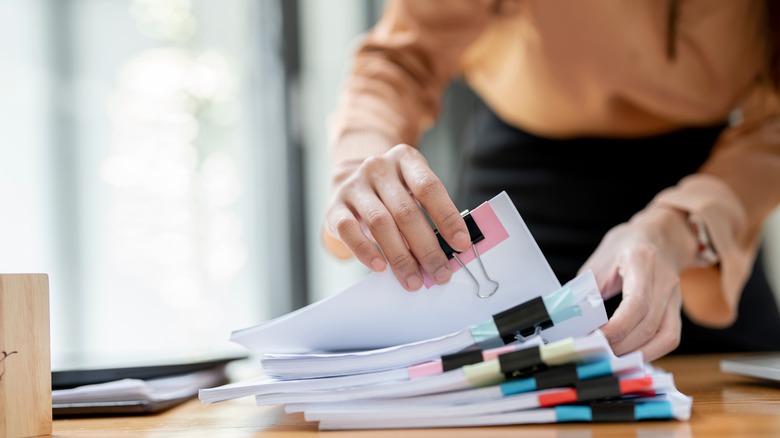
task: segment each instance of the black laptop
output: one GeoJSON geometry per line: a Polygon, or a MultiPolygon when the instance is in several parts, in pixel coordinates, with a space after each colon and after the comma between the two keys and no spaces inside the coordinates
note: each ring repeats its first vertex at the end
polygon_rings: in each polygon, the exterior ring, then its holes
{"type": "MultiPolygon", "coordinates": [[[[248,359],[247,353],[239,351],[195,350],[168,350],[164,351],[130,351],[109,353],[81,352],[52,354],[52,388],[55,392],[89,385],[113,382],[125,379],[151,380],[185,375],[202,371],[211,371],[211,375],[219,379],[214,381],[214,385],[227,383],[226,367],[230,362],[248,359]]],[[[53,402],[53,416],[58,417],[105,415],[142,414],[161,412],[195,397],[197,393],[193,387],[193,392],[174,398],[152,399],[141,397],[134,399],[85,401],[62,403],[53,402]]]]}

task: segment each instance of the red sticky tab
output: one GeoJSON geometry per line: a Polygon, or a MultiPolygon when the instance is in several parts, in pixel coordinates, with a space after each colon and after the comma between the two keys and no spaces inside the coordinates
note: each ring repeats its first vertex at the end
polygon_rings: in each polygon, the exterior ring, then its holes
{"type": "Polygon", "coordinates": [[[624,379],[620,381],[620,386],[621,394],[630,394],[649,391],[653,391],[653,381],[652,377],[641,377],[643,378],[628,379],[624,379]]]}
{"type": "Polygon", "coordinates": [[[555,406],[568,403],[572,403],[577,401],[577,391],[573,388],[552,392],[540,395],[538,398],[540,407],[546,407],[555,406]]]}

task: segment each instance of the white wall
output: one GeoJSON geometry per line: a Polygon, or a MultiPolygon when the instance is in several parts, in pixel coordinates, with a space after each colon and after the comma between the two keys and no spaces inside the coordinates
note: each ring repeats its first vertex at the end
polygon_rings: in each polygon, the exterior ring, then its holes
{"type": "Polygon", "coordinates": [[[115,350],[232,347],[228,341],[230,331],[267,320],[277,292],[267,284],[269,260],[274,255],[259,217],[265,213],[267,184],[256,163],[283,169],[262,153],[273,144],[262,144],[253,101],[264,78],[254,60],[259,58],[258,11],[253,0],[237,0],[225,3],[202,0],[178,2],[154,1],[162,21],[187,9],[198,25],[193,38],[159,38],[140,17],[151,2],[116,0],[0,0],[0,255],[0,272],[43,272],[49,274],[52,316],[52,347],[55,354],[72,350],[115,350]],[[64,34],[54,38],[54,24],[65,27],[64,34]],[[113,165],[127,163],[128,155],[135,159],[133,167],[113,165]]]}
{"type": "Polygon", "coordinates": [[[253,158],[263,147],[252,127],[256,122],[250,99],[261,76],[254,76],[252,60],[259,55],[254,29],[259,18],[251,1],[244,0],[222,5],[209,1],[194,1],[187,6],[196,25],[193,37],[162,38],[163,33],[147,33],[136,9],[141,2],[75,0],[75,123],[79,157],[80,237],[83,244],[82,278],[85,325],[90,347],[102,350],[181,347],[202,348],[219,345],[227,349],[230,331],[266,320],[272,291],[264,285],[269,249],[265,247],[257,209],[266,187],[254,176],[258,173],[253,158]],[[139,171],[134,185],[113,184],[111,159],[134,157],[145,168],[139,171]]]}
{"type": "Polygon", "coordinates": [[[362,0],[345,0],[337,1],[303,0],[300,5],[302,62],[301,95],[303,126],[303,136],[306,158],[304,175],[307,200],[307,229],[309,245],[308,261],[310,270],[309,287],[312,301],[342,290],[369,272],[358,262],[354,260],[343,261],[336,259],[325,252],[320,242],[320,229],[328,194],[329,161],[327,147],[327,117],[336,106],[338,91],[348,66],[348,61],[357,39],[364,30],[366,1],[362,0]]]}
{"type": "MultiPolygon", "coordinates": [[[[46,50],[47,44],[45,1],[39,0],[19,1],[15,0],[0,0],[0,107],[0,206],[0,273],[48,273],[50,277],[52,319],[61,322],[64,316],[61,310],[66,307],[64,298],[58,294],[62,269],[56,258],[55,231],[56,216],[51,192],[47,190],[52,184],[54,167],[49,147],[49,130],[52,118],[41,118],[40,114],[47,114],[52,98],[50,65],[46,50]]],[[[64,342],[70,338],[70,327],[60,324],[61,330],[52,332],[52,342],[64,342]]]]}

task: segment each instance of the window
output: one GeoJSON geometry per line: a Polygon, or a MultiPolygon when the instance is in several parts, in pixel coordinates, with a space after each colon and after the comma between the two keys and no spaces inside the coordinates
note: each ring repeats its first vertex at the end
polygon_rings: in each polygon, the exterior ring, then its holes
{"type": "Polygon", "coordinates": [[[292,310],[296,292],[300,297],[306,292],[292,290],[294,259],[290,257],[289,230],[278,229],[289,222],[290,182],[301,174],[288,174],[287,86],[282,45],[285,13],[280,2],[185,0],[33,0],[26,2],[0,1],[2,28],[2,126],[5,139],[0,160],[0,190],[5,206],[2,216],[0,268],[3,272],[46,272],[50,277],[53,351],[188,348],[214,347],[226,344],[231,330],[255,324],[292,310]]]}

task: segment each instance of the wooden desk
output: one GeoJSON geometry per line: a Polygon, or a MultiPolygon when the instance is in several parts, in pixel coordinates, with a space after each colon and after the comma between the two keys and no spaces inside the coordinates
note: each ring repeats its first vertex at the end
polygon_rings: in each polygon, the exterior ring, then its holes
{"type": "Polygon", "coordinates": [[[210,405],[202,405],[199,400],[194,400],[161,414],[148,416],[109,418],[54,420],[54,438],[120,437],[152,436],[157,437],[188,436],[205,437],[305,437],[323,436],[328,438],[355,437],[463,437],[537,437],[580,438],[603,437],[681,438],[690,437],[780,437],[780,386],[725,374],[719,372],[719,359],[726,356],[671,356],[657,361],[656,365],[674,374],[677,386],[684,393],[694,398],[691,421],[685,422],[674,421],[632,423],[531,425],[478,428],[367,431],[338,431],[318,432],[315,424],[305,422],[301,414],[288,415],[279,407],[257,407],[251,398],[237,400],[210,405]]]}

